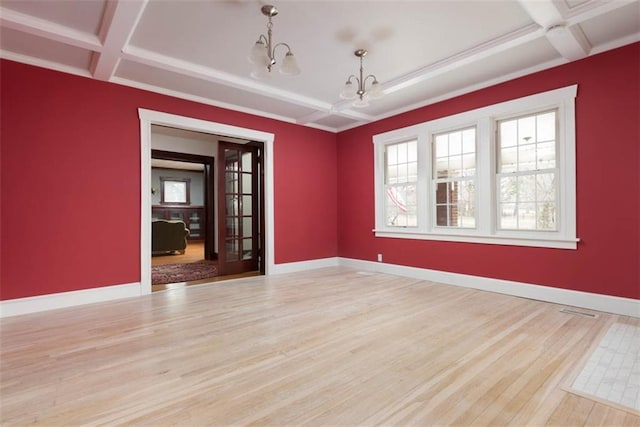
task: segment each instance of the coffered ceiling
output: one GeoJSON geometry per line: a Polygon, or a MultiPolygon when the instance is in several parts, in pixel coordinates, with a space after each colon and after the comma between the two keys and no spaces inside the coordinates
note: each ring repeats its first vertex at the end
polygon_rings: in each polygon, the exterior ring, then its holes
{"type": "MultiPolygon", "coordinates": [[[[7,59],[228,108],[333,131],[343,130],[503,81],[629,44],[640,40],[640,0],[595,1],[591,0],[310,1],[282,1],[275,3],[280,13],[273,18],[273,41],[289,44],[302,72],[293,78],[273,71],[263,80],[252,79],[248,54],[260,34],[266,34],[267,18],[259,11],[266,2],[246,0],[215,1],[189,0],[0,0],[0,55],[7,59]],[[364,108],[356,108],[338,96],[348,76],[358,72],[359,63],[353,52],[360,47],[370,51],[364,61],[365,74],[375,74],[386,95],[364,108]]],[[[276,52],[276,60],[281,62],[284,50],[276,52]]]]}

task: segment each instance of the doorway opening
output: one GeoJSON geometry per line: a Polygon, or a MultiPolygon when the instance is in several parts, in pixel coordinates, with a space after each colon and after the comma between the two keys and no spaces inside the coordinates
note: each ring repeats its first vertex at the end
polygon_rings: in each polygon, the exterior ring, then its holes
{"type": "MultiPolygon", "coordinates": [[[[244,204],[238,218],[244,225],[236,229],[228,228],[230,215],[226,215],[225,221],[219,221],[221,207],[227,209],[226,199],[220,204],[219,185],[220,176],[225,176],[226,170],[220,171],[219,159],[219,148],[208,147],[208,158],[218,157],[212,162],[210,188],[214,189],[212,203],[208,204],[210,211],[205,214],[203,225],[210,224],[209,232],[214,236],[210,239],[204,239],[203,250],[210,250],[210,258],[219,262],[221,258],[228,261],[234,258],[234,243],[242,240],[242,258],[248,258],[248,238],[258,238],[258,246],[252,249],[258,264],[256,274],[268,274],[273,265],[273,164],[272,155],[274,135],[268,133],[154,111],[139,109],[141,125],[141,181],[143,189],[152,189],[152,149],[172,153],[194,155],[195,148],[198,144],[194,142],[179,144],[180,150],[169,149],[164,142],[158,143],[154,138],[154,132],[160,128],[171,129],[176,132],[194,132],[241,146],[260,147],[256,159],[256,175],[259,179],[254,193],[248,194],[243,190],[238,193],[244,204]],[[261,214],[256,218],[257,233],[252,222],[250,235],[246,234],[249,215],[253,215],[255,211],[261,214]],[[253,195],[260,197],[256,205],[251,204],[252,208],[247,210],[246,200],[253,195]],[[244,232],[238,236],[232,233],[244,232]],[[226,240],[221,240],[223,235],[226,240]]],[[[141,191],[141,294],[152,292],[151,279],[151,255],[152,191],[141,191]]],[[[170,197],[180,197],[169,201],[180,203],[186,203],[183,193],[187,185],[182,180],[172,180],[179,194],[170,197]]],[[[224,278],[237,277],[237,269],[223,269],[224,278]]],[[[239,177],[246,179],[253,170],[243,169],[239,177]]],[[[213,281],[205,279],[194,283],[213,281]]],[[[168,159],[176,161],[181,159],[168,159]]]]}

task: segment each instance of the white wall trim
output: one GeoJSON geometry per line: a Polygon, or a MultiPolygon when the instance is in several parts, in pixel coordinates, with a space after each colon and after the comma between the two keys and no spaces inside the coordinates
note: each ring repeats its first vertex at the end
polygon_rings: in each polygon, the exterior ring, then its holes
{"type": "Polygon", "coordinates": [[[114,285],[110,286],[51,294],[0,301],[0,318],[8,317],[50,310],[113,300],[124,298],[141,296],[141,287],[140,283],[130,283],[128,284],[114,285]]]}
{"type": "Polygon", "coordinates": [[[265,243],[266,275],[272,274],[274,266],[274,144],[275,135],[272,133],[167,113],[139,108],[141,139],[141,238],[140,242],[141,254],[141,272],[142,294],[151,293],[151,196],[150,191],[144,190],[150,188],[151,178],[151,125],[155,124],[224,136],[264,142],[265,190],[265,243]]]}
{"type": "Polygon", "coordinates": [[[640,318],[640,300],[585,292],[498,279],[412,267],[346,258],[339,258],[339,265],[363,270],[390,274],[457,286],[487,291],[559,304],[577,307],[640,318]]]}
{"type": "Polygon", "coordinates": [[[306,271],[321,268],[332,267],[336,267],[340,265],[339,258],[337,257],[326,258],[313,260],[296,262],[277,264],[273,266],[270,274],[285,274],[306,271]]]}

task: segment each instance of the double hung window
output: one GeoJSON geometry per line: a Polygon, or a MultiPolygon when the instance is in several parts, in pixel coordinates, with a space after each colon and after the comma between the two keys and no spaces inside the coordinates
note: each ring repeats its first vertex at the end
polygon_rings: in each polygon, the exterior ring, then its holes
{"type": "Polygon", "coordinates": [[[570,86],[466,112],[374,136],[375,158],[376,236],[576,249],[577,245],[575,218],[575,102],[577,86],[570,86]]]}

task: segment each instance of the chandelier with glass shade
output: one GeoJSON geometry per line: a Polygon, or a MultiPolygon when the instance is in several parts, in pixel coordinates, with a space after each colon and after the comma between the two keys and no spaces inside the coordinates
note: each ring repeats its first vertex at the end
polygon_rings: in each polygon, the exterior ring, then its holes
{"type": "Polygon", "coordinates": [[[364,49],[359,49],[354,52],[354,55],[360,59],[360,63],[359,76],[354,75],[350,75],[345,84],[340,94],[340,98],[348,100],[354,100],[352,105],[355,107],[365,107],[369,106],[369,100],[379,99],[384,95],[381,85],[373,74],[368,75],[364,78],[363,62],[363,58],[367,55],[368,51],[364,49]],[[370,78],[372,81],[368,91],[366,88],[366,83],[370,78]],[[354,86],[354,80],[358,84],[354,86]]]}
{"type": "Polygon", "coordinates": [[[262,14],[268,17],[267,31],[267,35],[261,34],[252,49],[249,58],[250,62],[254,64],[255,68],[251,74],[253,78],[263,78],[269,75],[276,64],[275,54],[277,49],[281,46],[287,49],[286,53],[279,68],[280,73],[290,76],[298,75],[300,72],[296,59],[289,45],[282,42],[274,44],[272,36],[272,26],[273,28],[272,18],[278,14],[278,9],[272,5],[266,5],[261,8],[262,14]]]}

